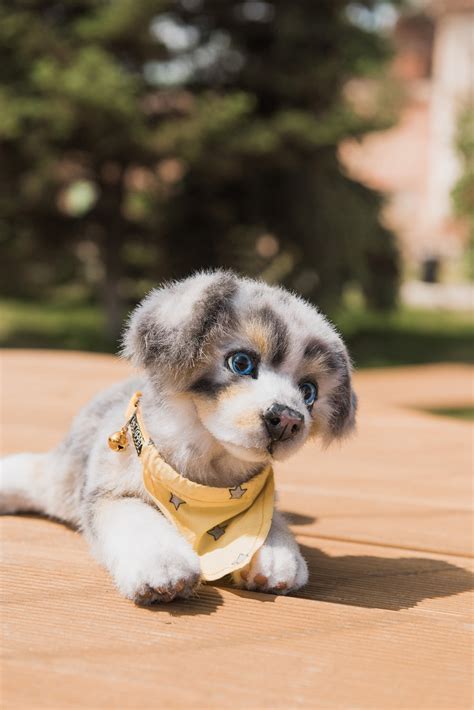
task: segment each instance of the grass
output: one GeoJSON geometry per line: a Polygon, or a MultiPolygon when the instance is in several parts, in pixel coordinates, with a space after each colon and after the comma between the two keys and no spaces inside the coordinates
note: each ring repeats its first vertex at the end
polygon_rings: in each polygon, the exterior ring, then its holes
{"type": "MultiPolygon", "coordinates": [[[[443,311],[439,312],[402,308],[391,314],[369,313],[361,307],[354,306],[335,315],[334,321],[344,336],[357,367],[374,367],[443,362],[474,362],[474,320],[469,313],[443,311]]],[[[34,303],[15,300],[0,299],[0,347],[12,347],[61,348],[113,353],[117,348],[117,343],[109,340],[105,334],[104,317],[96,306],[73,303],[34,303]]]]}
{"type": "Polygon", "coordinates": [[[466,421],[474,421],[474,407],[470,406],[466,406],[464,407],[447,407],[431,408],[423,410],[431,414],[434,414],[440,416],[445,416],[463,420],[466,421]]]}
{"type": "Polygon", "coordinates": [[[403,307],[389,314],[368,312],[362,308],[354,308],[346,310],[337,315],[334,320],[344,337],[357,367],[374,367],[446,362],[457,362],[470,363],[474,362],[474,318],[469,312],[433,311],[403,307]]]}
{"type": "Polygon", "coordinates": [[[57,348],[103,352],[113,352],[117,347],[105,336],[104,317],[96,306],[80,304],[34,303],[16,300],[0,299],[0,347],[39,348],[57,348]]]}

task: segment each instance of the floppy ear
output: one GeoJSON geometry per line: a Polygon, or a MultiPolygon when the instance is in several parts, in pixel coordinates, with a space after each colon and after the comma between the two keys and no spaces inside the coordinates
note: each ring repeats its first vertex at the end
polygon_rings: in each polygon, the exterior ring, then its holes
{"type": "Polygon", "coordinates": [[[352,368],[350,360],[344,345],[343,350],[338,352],[335,358],[337,362],[337,367],[338,383],[330,394],[328,399],[331,410],[329,425],[330,435],[335,438],[343,437],[351,432],[355,425],[355,418],[357,407],[357,397],[352,388],[352,368]]]}
{"type": "Polygon", "coordinates": [[[357,398],[352,388],[352,368],[351,361],[343,341],[330,324],[324,321],[326,337],[322,338],[320,333],[315,329],[316,334],[307,344],[304,352],[304,356],[316,362],[328,376],[328,384],[322,400],[316,408],[315,413],[320,415],[317,430],[322,433],[326,443],[346,435],[354,428],[357,405],[357,398]]]}
{"type": "Polygon", "coordinates": [[[237,289],[237,278],[231,272],[223,271],[199,273],[181,281],[171,283],[152,291],[132,313],[124,333],[122,350],[122,354],[131,360],[135,366],[148,367],[152,365],[166,366],[175,369],[191,367],[204,356],[210,343],[233,327],[235,321],[233,299],[237,289]]]}

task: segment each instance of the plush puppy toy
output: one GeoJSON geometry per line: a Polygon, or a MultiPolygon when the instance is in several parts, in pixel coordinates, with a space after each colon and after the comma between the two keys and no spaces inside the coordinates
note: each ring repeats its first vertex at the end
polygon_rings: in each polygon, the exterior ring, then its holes
{"type": "Polygon", "coordinates": [[[3,460],[0,510],[4,513],[31,511],[49,515],[79,527],[90,542],[93,553],[109,571],[121,593],[139,604],[190,596],[200,582],[230,573],[236,586],[282,594],[297,590],[308,581],[307,566],[282,516],[274,508],[272,463],[294,454],[310,436],[319,436],[325,443],[348,433],[354,425],[355,401],[351,386],[351,366],[344,344],[332,326],[315,308],[287,291],[223,271],[201,273],[152,291],[131,315],[123,338],[123,353],[143,374],[114,386],[98,395],[79,413],[64,441],[49,454],[17,454],[3,460]]]}

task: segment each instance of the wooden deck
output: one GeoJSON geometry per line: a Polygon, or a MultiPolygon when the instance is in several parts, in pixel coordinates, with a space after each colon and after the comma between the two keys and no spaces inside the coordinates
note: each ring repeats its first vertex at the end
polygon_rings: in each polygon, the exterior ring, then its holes
{"type": "MultiPolygon", "coordinates": [[[[1,520],[2,562],[2,708],[293,708],[460,709],[472,706],[470,673],[472,608],[471,519],[472,428],[467,422],[423,413],[423,407],[468,405],[472,389],[472,371],[463,366],[430,366],[358,373],[355,379],[360,401],[359,432],[350,442],[323,452],[311,445],[276,471],[282,509],[288,512],[311,569],[310,585],[296,597],[279,597],[205,585],[196,600],[143,609],[119,597],[106,573],[91,559],[82,536],[56,523],[30,517],[8,517],[1,520]]],[[[59,352],[8,351],[3,353],[3,451],[44,450],[56,443],[67,428],[70,418],[92,393],[127,374],[128,366],[111,357],[59,352]]]]}

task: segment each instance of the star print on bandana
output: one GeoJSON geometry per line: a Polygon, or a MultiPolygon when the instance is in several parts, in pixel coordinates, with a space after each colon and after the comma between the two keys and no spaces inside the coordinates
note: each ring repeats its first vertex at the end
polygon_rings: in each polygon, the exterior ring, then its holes
{"type": "Polygon", "coordinates": [[[239,499],[244,495],[247,490],[240,485],[236,485],[235,487],[228,489],[230,493],[230,497],[233,499],[239,499]]]}
{"type": "Polygon", "coordinates": [[[219,540],[225,532],[225,526],[220,525],[216,525],[215,527],[208,531],[207,531],[209,535],[211,535],[215,541],[219,540]]]}
{"type": "Polygon", "coordinates": [[[180,505],[185,504],[185,501],[181,499],[177,496],[175,494],[171,494],[169,501],[175,508],[177,510],[179,509],[180,505]]]}

